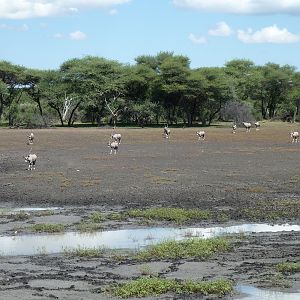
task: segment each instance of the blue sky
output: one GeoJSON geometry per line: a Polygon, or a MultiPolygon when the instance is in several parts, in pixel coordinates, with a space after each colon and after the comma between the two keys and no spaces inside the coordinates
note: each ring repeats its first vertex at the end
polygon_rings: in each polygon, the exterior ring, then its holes
{"type": "Polygon", "coordinates": [[[134,64],[134,58],[140,55],[155,55],[161,51],[169,51],[190,57],[192,68],[207,66],[222,66],[228,61],[238,58],[250,59],[257,65],[273,62],[281,65],[290,64],[300,69],[300,5],[300,0],[0,0],[0,35],[1,39],[0,60],[5,60],[31,68],[46,69],[57,69],[65,60],[91,55],[117,60],[123,63],[134,64]]]}

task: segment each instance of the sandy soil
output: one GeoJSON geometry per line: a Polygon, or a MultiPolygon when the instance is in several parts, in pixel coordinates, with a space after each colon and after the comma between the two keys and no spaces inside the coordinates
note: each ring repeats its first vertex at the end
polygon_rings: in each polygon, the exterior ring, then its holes
{"type": "MultiPolygon", "coordinates": [[[[24,207],[47,207],[58,206],[64,208],[64,212],[48,216],[31,215],[29,220],[19,221],[0,214],[0,235],[11,235],[18,227],[18,234],[28,232],[26,226],[38,223],[64,223],[68,230],[74,230],[74,225],[94,211],[121,211],[131,208],[160,207],[178,207],[207,209],[215,211],[229,212],[231,222],[250,222],[240,211],[262,205],[293,201],[292,210],[274,222],[300,224],[300,174],[299,170],[300,144],[291,144],[289,136],[289,130],[300,129],[298,125],[269,123],[262,125],[261,130],[247,133],[241,128],[234,135],[229,128],[206,128],[207,137],[204,142],[198,141],[195,133],[197,129],[172,129],[170,140],[162,139],[162,129],[118,129],[123,136],[118,155],[109,155],[107,144],[112,130],[95,128],[34,130],[36,138],[31,152],[39,155],[35,171],[26,171],[27,165],[22,157],[31,149],[26,144],[26,130],[0,129],[0,204],[1,208],[24,207]]],[[[14,257],[0,257],[0,299],[7,299],[39,299],[110,299],[110,295],[98,294],[99,289],[108,284],[141,277],[144,264],[130,259],[116,261],[109,255],[95,259],[71,258],[62,254],[14,257]]],[[[300,232],[282,232],[270,234],[252,234],[246,237],[234,239],[234,249],[230,252],[217,255],[205,261],[191,260],[170,261],[145,263],[153,274],[168,278],[187,279],[214,279],[222,277],[239,282],[274,288],[275,265],[281,261],[300,261],[300,232]]],[[[108,223],[105,228],[134,228],[140,226],[137,221],[108,223]]],[[[300,289],[300,275],[287,275],[292,290],[300,289]]],[[[220,219],[201,222],[201,227],[220,223],[220,219]]],[[[185,296],[163,295],[160,299],[184,299],[185,296]]],[[[236,295],[228,295],[225,299],[234,299],[236,295]]],[[[204,299],[200,294],[193,299],[204,299]]]]}

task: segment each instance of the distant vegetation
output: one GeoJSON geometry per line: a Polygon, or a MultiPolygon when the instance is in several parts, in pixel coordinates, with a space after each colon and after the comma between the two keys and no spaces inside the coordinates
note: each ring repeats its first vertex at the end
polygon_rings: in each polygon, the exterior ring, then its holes
{"type": "Polygon", "coordinates": [[[242,122],[265,119],[299,120],[300,92],[300,74],[293,66],[270,63],[263,66],[256,66],[252,61],[243,59],[229,61],[222,67],[206,67],[191,69],[189,57],[162,52],[154,56],[138,56],[134,65],[128,65],[98,57],[87,56],[66,61],[56,70],[35,70],[12,64],[6,61],[0,61],[0,123],[12,126],[47,126],[58,124],[71,126],[75,123],[84,123],[97,125],[131,124],[141,126],[159,124],[164,121],[170,124],[183,124],[190,126],[195,124],[208,125],[215,120],[242,122]]]}

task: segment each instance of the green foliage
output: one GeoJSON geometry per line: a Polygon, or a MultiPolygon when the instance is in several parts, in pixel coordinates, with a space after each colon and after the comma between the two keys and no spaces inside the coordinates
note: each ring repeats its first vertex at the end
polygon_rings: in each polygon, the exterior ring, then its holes
{"type": "Polygon", "coordinates": [[[21,211],[15,214],[11,214],[10,217],[15,221],[24,221],[29,219],[30,218],[30,214],[27,213],[23,211],[21,211]]]}
{"type": "Polygon", "coordinates": [[[300,201],[292,199],[290,200],[279,200],[271,201],[267,203],[263,202],[258,202],[250,208],[245,208],[240,211],[241,217],[252,220],[257,220],[261,221],[266,220],[289,219],[294,218],[298,218],[300,214],[300,201]]]}
{"type": "Polygon", "coordinates": [[[191,220],[205,220],[211,218],[212,216],[210,212],[205,210],[195,209],[172,208],[148,208],[150,209],[138,210],[140,209],[133,210],[129,210],[126,214],[130,217],[136,218],[141,217],[149,220],[172,221],[178,223],[182,223],[191,220]]]}
{"type": "Polygon", "coordinates": [[[98,223],[88,222],[82,222],[78,224],[76,224],[76,228],[78,231],[85,232],[91,232],[100,230],[104,227],[102,225],[98,223]]]}
{"type": "Polygon", "coordinates": [[[63,251],[65,255],[79,257],[85,257],[89,258],[96,257],[101,257],[99,256],[103,255],[104,251],[102,248],[92,248],[78,247],[74,249],[72,248],[64,248],[63,251]]]}
{"type": "Polygon", "coordinates": [[[98,212],[94,212],[96,213],[92,213],[89,217],[89,221],[95,223],[100,223],[104,221],[104,217],[102,213],[98,212]]]}
{"type": "Polygon", "coordinates": [[[169,259],[192,258],[196,258],[203,259],[209,257],[217,252],[228,251],[231,247],[230,243],[226,238],[219,238],[203,239],[194,238],[181,241],[167,241],[154,245],[150,246],[146,249],[141,251],[136,255],[139,260],[164,259],[169,259]]]}
{"type": "Polygon", "coordinates": [[[281,272],[282,273],[296,273],[300,272],[300,261],[298,262],[285,262],[281,263],[276,266],[277,271],[281,272]]]}
{"type": "MultiPolygon", "coordinates": [[[[219,119],[221,110],[228,101],[244,103],[249,106],[255,119],[280,118],[287,120],[300,120],[300,75],[293,66],[281,66],[273,63],[269,63],[263,66],[257,66],[250,60],[233,60],[226,63],[224,67],[207,67],[196,69],[191,69],[189,57],[181,55],[175,55],[171,52],[161,52],[154,56],[141,55],[136,58],[136,64],[132,66],[99,57],[89,56],[67,60],[62,64],[58,70],[33,70],[4,61],[0,61],[0,118],[10,125],[39,126],[51,124],[53,117],[63,125],[67,124],[71,126],[75,120],[100,124],[105,121],[115,125],[117,121],[142,125],[164,122],[173,123],[185,122],[189,125],[200,122],[204,125],[209,125],[214,120],[219,119]],[[65,118],[63,112],[66,97],[72,100],[70,108],[65,118]]],[[[233,115],[233,120],[238,118],[233,115]]]]}
{"type": "Polygon", "coordinates": [[[65,228],[63,224],[35,224],[30,227],[32,231],[39,232],[56,233],[62,232],[66,229],[65,228]]]}
{"type": "Polygon", "coordinates": [[[80,223],[76,225],[76,229],[82,232],[89,232],[96,231],[102,229],[102,224],[101,224],[105,219],[102,213],[100,212],[94,212],[89,216],[87,220],[80,223]]]}
{"type": "Polygon", "coordinates": [[[171,279],[167,279],[155,277],[148,277],[126,282],[116,287],[113,287],[112,290],[113,295],[121,298],[140,297],[153,296],[157,296],[171,292],[178,294],[192,294],[199,293],[205,295],[215,295],[222,296],[229,293],[233,290],[233,286],[231,282],[226,280],[206,281],[192,281],[192,280],[180,282],[176,280],[171,279]]]}
{"type": "Polygon", "coordinates": [[[290,282],[280,273],[275,273],[277,274],[268,275],[259,280],[261,281],[259,282],[263,283],[264,286],[269,287],[276,287],[285,288],[289,288],[292,286],[290,282]]]}

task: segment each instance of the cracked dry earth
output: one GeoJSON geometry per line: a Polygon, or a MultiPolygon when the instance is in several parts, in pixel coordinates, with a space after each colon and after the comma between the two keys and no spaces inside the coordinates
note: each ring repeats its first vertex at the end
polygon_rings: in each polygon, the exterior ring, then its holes
{"type": "MultiPolygon", "coordinates": [[[[94,128],[74,129],[54,129],[34,130],[36,139],[32,152],[39,154],[35,172],[26,171],[26,164],[22,158],[29,150],[26,144],[26,130],[0,129],[0,205],[4,212],[0,213],[0,236],[25,235],[31,233],[28,228],[33,224],[64,224],[66,231],[73,231],[78,223],[93,212],[123,211],[132,208],[169,207],[197,208],[229,213],[230,220],[209,220],[187,225],[205,227],[252,222],[239,212],[245,209],[289,201],[293,203],[293,208],[270,223],[300,224],[300,174],[299,169],[300,145],[289,143],[290,124],[266,123],[260,131],[247,134],[241,128],[234,136],[228,128],[208,128],[206,142],[198,142],[195,133],[196,129],[172,129],[170,140],[161,139],[161,129],[119,129],[124,137],[117,156],[108,154],[107,142],[112,130],[94,128]],[[17,207],[61,207],[50,216],[31,212],[27,220],[16,220],[7,214],[8,210],[17,207]]],[[[277,263],[288,261],[300,261],[300,232],[291,232],[236,234],[232,239],[233,249],[225,253],[217,254],[206,260],[188,259],[138,262],[128,253],[122,258],[108,252],[97,258],[82,258],[69,256],[62,253],[54,254],[41,253],[33,256],[0,256],[0,299],[115,299],[110,295],[99,292],[107,285],[138,278],[147,273],[165,278],[213,280],[219,278],[231,279],[236,283],[242,283],[274,290],[295,291],[300,289],[300,273],[285,275],[279,278],[275,267],[277,263]],[[284,282],[289,282],[289,288],[284,287],[284,282]]],[[[146,225],[134,220],[105,222],[104,229],[139,228],[146,225]]],[[[218,297],[198,295],[177,295],[169,294],[145,299],[213,299],[218,297]]],[[[167,222],[158,223],[153,222],[148,226],[175,226],[167,222]]],[[[234,293],[223,298],[234,299],[242,297],[234,293]]]]}

